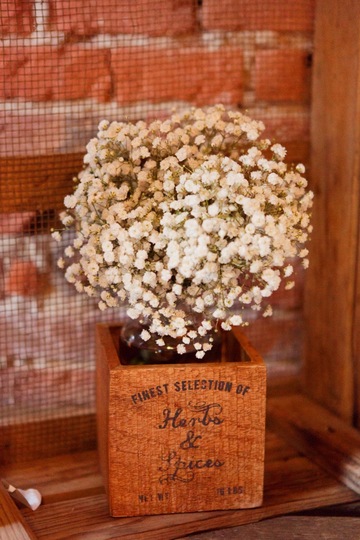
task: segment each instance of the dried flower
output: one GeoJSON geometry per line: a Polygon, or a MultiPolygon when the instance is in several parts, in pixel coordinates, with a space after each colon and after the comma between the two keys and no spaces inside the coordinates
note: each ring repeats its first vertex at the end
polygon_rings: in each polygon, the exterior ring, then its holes
{"type": "MultiPolygon", "coordinates": [[[[313,195],[311,191],[307,191],[303,165],[289,168],[283,161],[286,151],[284,147],[259,138],[265,126],[239,112],[226,110],[221,104],[204,110],[192,108],[165,121],[126,123],[101,121],[98,136],[89,142],[84,160],[86,167],[79,175],[74,193],[65,198],[66,211],[61,216],[65,227],[75,222],[77,229],[76,238],[64,253],[75,261],[68,266],[65,275],[66,279],[86,294],[100,296],[99,308],[103,309],[127,301],[129,318],[138,319],[149,318],[152,322],[149,331],[161,340],[166,336],[182,338],[183,343],[178,348],[179,354],[186,351],[184,344],[191,340],[195,345],[200,359],[210,345],[202,346],[200,337],[208,332],[214,319],[221,319],[223,328],[227,330],[233,325],[244,324],[242,317],[234,314],[234,303],[260,310],[263,300],[276,291],[283,279],[291,286],[287,279],[293,272],[288,260],[297,256],[303,258],[304,267],[308,265],[305,243],[311,230],[309,217],[313,195]],[[189,312],[200,314],[203,321],[198,330],[194,330],[189,312]]],[[[271,316],[271,308],[265,305],[264,316],[271,316]]],[[[148,340],[151,334],[147,333],[141,337],[148,340]]]]}

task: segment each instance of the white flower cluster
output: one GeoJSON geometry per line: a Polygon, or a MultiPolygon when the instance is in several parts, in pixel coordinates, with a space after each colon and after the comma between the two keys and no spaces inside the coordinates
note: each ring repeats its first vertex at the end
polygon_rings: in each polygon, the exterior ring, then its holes
{"type": "MultiPolygon", "coordinates": [[[[101,121],[97,137],[89,142],[84,160],[86,167],[80,174],[73,194],[65,198],[66,211],[61,216],[65,227],[76,225],[77,233],[72,245],[67,247],[59,265],[66,268],[65,278],[81,292],[100,297],[99,308],[104,309],[126,301],[130,318],[151,321],[150,328],[141,335],[145,340],[155,335],[160,346],[166,336],[179,339],[178,353],[184,352],[186,344],[193,342],[199,359],[212,346],[201,338],[209,332],[214,322],[220,320],[223,329],[228,330],[234,325],[242,325],[243,320],[233,306],[249,306],[258,311],[285,278],[287,288],[292,288],[290,259],[300,256],[307,267],[307,250],[303,247],[311,230],[309,215],[313,194],[307,190],[303,164],[290,168],[283,162],[286,152],[284,147],[259,138],[264,126],[239,112],[226,110],[221,104],[204,110],[193,108],[164,121],[128,123],[101,121]],[[191,312],[201,315],[201,324],[193,330],[191,312]]],[[[271,315],[271,308],[267,305],[263,315],[271,315]]]]}

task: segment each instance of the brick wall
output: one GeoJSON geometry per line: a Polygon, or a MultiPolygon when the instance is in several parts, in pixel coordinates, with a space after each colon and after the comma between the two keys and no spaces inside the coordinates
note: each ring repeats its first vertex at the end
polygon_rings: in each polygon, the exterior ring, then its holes
{"type": "Polygon", "coordinates": [[[290,4],[284,0],[166,0],[2,0],[0,11],[0,71],[2,79],[0,87],[0,156],[82,151],[86,142],[93,135],[100,117],[135,118],[147,115],[157,116],[185,103],[206,104],[220,102],[245,108],[252,114],[269,120],[270,134],[291,140],[307,132],[310,94],[309,65],[315,0],[296,0],[290,4]]]}
{"type": "MultiPolygon", "coordinates": [[[[283,142],[296,144],[308,141],[312,36],[315,0],[162,0],[2,0],[0,8],[0,158],[58,153],[81,152],[102,118],[117,119],[165,116],[172,108],[194,104],[201,105],[219,102],[246,109],[250,115],[264,120],[267,125],[267,134],[283,142]]],[[[4,215],[0,209],[0,317],[1,343],[0,364],[8,378],[3,377],[2,399],[6,406],[31,400],[32,370],[56,365],[58,370],[63,368],[67,391],[62,401],[56,392],[59,376],[53,377],[53,388],[49,382],[53,368],[49,369],[47,384],[54,401],[71,404],[89,400],[92,390],[81,398],[76,376],[65,373],[72,361],[76,369],[94,355],[92,345],[93,323],[101,318],[95,306],[72,293],[55,269],[56,251],[47,234],[39,230],[36,211],[4,215]],[[16,380],[21,380],[27,398],[20,398],[16,380]]],[[[255,320],[248,332],[274,369],[296,369],[301,349],[301,277],[298,286],[292,293],[277,293],[275,317],[267,322],[255,320]]]]}

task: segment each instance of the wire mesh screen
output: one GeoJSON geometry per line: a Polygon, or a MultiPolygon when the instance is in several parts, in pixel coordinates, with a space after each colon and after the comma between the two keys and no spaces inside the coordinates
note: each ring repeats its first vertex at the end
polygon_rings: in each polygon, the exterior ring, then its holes
{"type": "MultiPolygon", "coordinates": [[[[2,0],[0,8],[0,58],[1,70],[0,103],[1,124],[0,139],[0,330],[0,384],[1,460],[5,461],[88,447],[94,442],[94,327],[96,322],[118,320],[125,316],[122,309],[100,312],[95,301],[78,294],[66,282],[56,263],[61,247],[51,239],[50,230],[58,225],[58,213],[63,207],[63,197],[72,190],[72,179],[81,168],[86,142],[95,135],[100,119],[134,121],[167,117],[174,109],[218,103],[246,111],[252,117],[263,120],[267,126],[266,135],[287,145],[290,161],[308,162],[311,58],[315,0],[147,0],[2,0]]],[[[270,374],[298,370],[301,353],[302,320],[301,315],[302,274],[299,268],[297,287],[291,292],[279,292],[274,299],[275,314],[272,319],[253,318],[248,334],[267,361],[270,374]]]]}

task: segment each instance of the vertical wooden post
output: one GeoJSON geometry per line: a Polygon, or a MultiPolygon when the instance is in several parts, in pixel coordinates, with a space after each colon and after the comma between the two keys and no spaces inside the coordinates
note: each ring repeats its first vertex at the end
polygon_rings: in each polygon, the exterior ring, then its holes
{"type": "Polygon", "coordinates": [[[312,184],[316,198],[313,213],[314,232],[311,244],[311,268],[308,273],[305,295],[305,313],[307,325],[306,355],[304,369],[304,382],[310,395],[350,423],[356,413],[356,389],[360,382],[357,372],[360,368],[360,345],[358,336],[360,319],[359,296],[360,279],[359,274],[359,204],[360,98],[360,2],[356,0],[317,0],[313,86],[312,137],[312,184]]]}

